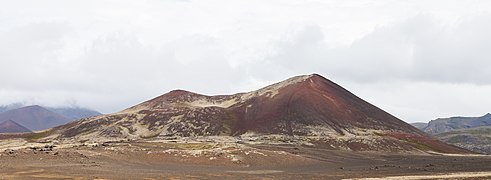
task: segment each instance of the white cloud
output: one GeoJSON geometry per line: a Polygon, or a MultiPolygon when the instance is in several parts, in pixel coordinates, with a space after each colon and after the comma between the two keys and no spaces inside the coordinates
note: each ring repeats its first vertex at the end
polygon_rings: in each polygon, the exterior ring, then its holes
{"type": "Polygon", "coordinates": [[[475,114],[484,113],[491,104],[491,95],[484,93],[489,89],[491,72],[485,67],[490,60],[491,24],[491,1],[374,1],[370,0],[342,1],[253,0],[167,1],[100,0],[70,1],[52,0],[46,1],[20,0],[0,3],[0,105],[19,101],[55,105],[74,103],[107,112],[117,111],[176,88],[181,88],[208,94],[222,94],[240,91],[248,91],[293,75],[317,72],[338,82],[362,97],[406,120],[413,121],[422,121],[439,116],[475,114]],[[456,97],[462,99],[458,104],[445,101],[456,97]],[[440,98],[430,96],[428,92],[439,94],[440,98]],[[419,103],[418,98],[425,99],[423,105],[419,103]],[[467,91],[474,92],[470,95],[465,95],[467,91]]]}

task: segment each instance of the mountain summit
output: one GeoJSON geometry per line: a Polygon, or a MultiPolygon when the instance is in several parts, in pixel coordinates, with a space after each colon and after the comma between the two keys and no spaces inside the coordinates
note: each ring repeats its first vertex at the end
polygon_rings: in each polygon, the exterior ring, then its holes
{"type": "Polygon", "coordinates": [[[15,122],[24,126],[34,131],[41,130],[64,124],[68,122],[67,118],[63,116],[48,110],[47,109],[37,105],[28,106],[16,109],[10,110],[0,114],[0,122],[11,120],[15,121],[15,122]]]}
{"type": "Polygon", "coordinates": [[[336,149],[369,150],[415,150],[424,147],[428,150],[447,152],[458,152],[462,150],[430,138],[417,129],[358,97],[335,83],[317,74],[297,76],[255,91],[230,95],[208,96],[182,90],[175,90],[117,113],[88,118],[62,126],[53,129],[50,134],[54,137],[65,139],[71,138],[92,140],[157,138],[174,137],[190,137],[229,136],[243,139],[248,138],[276,141],[280,137],[281,141],[296,142],[326,146],[336,149]]]}
{"type": "Polygon", "coordinates": [[[0,125],[0,133],[22,133],[31,132],[30,130],[23,126],[19,124],[14,121],[10,120],[6,120],[8,121],[1,122],[0,125]]]}
{"type": "MultiPolygon", "coordinates": [[[[418,134],[422,133],[391,115],[357,97],[345,89],[317,74],[294,77],[286,80],[249,93],[241,93],[229,96],[207,96],[181,90],[175,90],[129,109],[152,110],[163,110],[167,112],[178,109],[193,112],[189,119],[187,115],[183,116],[186,122],[199,120],[204,122],[210,119],[222,119],[233,126],[217,128],[215,123],[209,122],[213,129],[230,130],[227,135],[239,135],[250,131],[259,133],[270,134],[305,135],[310,135],[318,133],[333,133],[342,135],[351,131],[356,128],[387,130],[418,134]],[[218,118],[210,118],[207,113],[197,113],[202,111],[213,111],[218,118]],[[316,132],[318,128],[323,128],[322,132],[316,132]]],[[[209,132],[214,135],[219,135],[218,131],[209,132]]],[[[182,112],[174,111],[176,116],[182,112]]],[[[194,134],[201,134],[199,130],[194,134]]]]}
{"type": "MultiPolygon", "coordinates": [[[[69,122],[83,118],[92,116],[101,115],[99,112],[84,108],[74,107],[59,107],[55,108],[51,107],[44,107],[37,105],[24,106],[21,102],[5,106],[0,106],[0,123],[10,120],[22,126],[35,131],[46,129],[65,124],[69,122]]],[[[23,130],[20,127],[19,130],[23,130]]],[[[24,131],[18,131],[21,132],[26,132],[24,131]]]]}

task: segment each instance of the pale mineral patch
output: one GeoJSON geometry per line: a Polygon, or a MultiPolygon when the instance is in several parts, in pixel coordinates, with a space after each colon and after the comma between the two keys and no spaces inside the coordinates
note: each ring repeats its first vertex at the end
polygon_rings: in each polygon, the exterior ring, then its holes
{"type": "Polygon", "coordinates": [[[491,176],[491,172],[462,172],[458,173],[441,174],[433,175],[425,175],[405,176],[392,176],[380,178],[354,178],[349,180],[383,180],[392,179],[397,180],[401,179],[408,180],[415,180],[436,179],[454,179],[475,178],[480,178],[487,179],[491,176]]]}

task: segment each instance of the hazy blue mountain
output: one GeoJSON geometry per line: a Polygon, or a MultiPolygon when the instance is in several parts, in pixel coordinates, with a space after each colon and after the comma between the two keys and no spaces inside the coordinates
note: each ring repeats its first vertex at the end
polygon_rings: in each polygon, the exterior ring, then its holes
{"type": "Polygon", "coordinates": [[[66,117],[71,120],[77,120],[82,118],[96,116],[100,115],[102,114],[98,112],[90,109],[77,107],[64,107],[60,108],[47,108],[47,109],[62,115],[66,117]]]}
{"type": "Polygon", "coordinates": [[[51,111],[47,109],[40,106],[35,105],[33,106],[28,106],[17,109],[7,111],[0,114],[0,122],[11,120],[29,129],[34,131],[46,129],[60,125],[70,122],[71,120],[57,113],[51,111]]]}
{"type": "Polygon", "coordinates": [[[8,121],[1,122],[0,125],[0,133],[22,133],[31,132],[30,130],[23,126],[19,124],[14,121],[10,120],[6,120],[8,121]]]}
{"type": "MultiPolygon", "coordinates": [[[[8,121],[12,121],[31,130],[35,131],[40,130],[51,128],[60,125],[65,124],[72,121],[87,117],[102,115],[99,112],[85,108],[75,107],[62,107],[56,108],[48,107],[44,107],[36,105],[29,106],[25,106],[21,103],[15,103],[8,105],[0,106],[0,123],[8,121]]],[[[16,124],[10,123],[9,125],[14,125],[16,124]]],[[[20,130],[23,128],[17,128],[20,130]]]]}
{"type": "Polygon", "coordinates": [[[427,127],[428,123],[421,122],[418,122],[414,123],[410,123],[411,125],[421,130],[423,130],[427,127]]]}

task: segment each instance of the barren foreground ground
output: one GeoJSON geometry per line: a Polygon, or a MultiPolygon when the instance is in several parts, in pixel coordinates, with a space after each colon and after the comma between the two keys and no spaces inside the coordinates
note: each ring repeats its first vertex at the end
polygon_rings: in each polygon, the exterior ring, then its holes
{"type": "Polygon", "coordinates": [[[55,147],[31,147],[0,152],[0,179],[41,179],[45,178],[74,179],[338,179],[361,178],[393,178],[398,179],[403,175],[407,179],[420,179],[424,178],[445,179],[491,179],[491,157],[471,155],[464,156],[430,155],[415,154],[411,155],[358,152],[328,150],[309,147],[284,145],[253,145],[231,144],[195,143],[129,142],[119,143],[89,144],[63,148],[55,147]]]}

